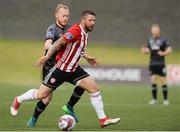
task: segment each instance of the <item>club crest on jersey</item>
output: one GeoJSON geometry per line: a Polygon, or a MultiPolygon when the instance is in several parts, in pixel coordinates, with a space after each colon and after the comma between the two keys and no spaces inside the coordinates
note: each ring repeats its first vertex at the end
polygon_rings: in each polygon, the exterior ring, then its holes
{"type": "Polygon", "coordinates": [[[73,37],[73,35],[69,32],[68,31],[65,35],[65,36],[67,40],[71,40],[73,37]]]}
{"type": "Polygon", "coordinates": [[[54,82],[55,84],[56,79],[55,78],[51,78],[50,82],[53,84],[54,82]]]}
{"type": "Polygon", "coordinates": [[[46,36],[49,37],[53,37],[54,36],[54,32],[52,31],[48,31],[46,36]]]}

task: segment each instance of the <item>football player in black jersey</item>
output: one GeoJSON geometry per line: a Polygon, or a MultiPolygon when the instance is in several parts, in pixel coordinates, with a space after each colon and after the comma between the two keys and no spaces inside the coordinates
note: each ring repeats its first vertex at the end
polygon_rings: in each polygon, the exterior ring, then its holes
{"type": "MultiPolygon", "coordinates": [[[[67,32],[67,30],[72,26],[68,24],[69,20],[69,10],[67,6],[62,4],[58,4],[55,10],[55,16],[56,22],[49,26],[49,27],[46,34],[45,41],[45,54],[46,54],[50,46],[57,40],[65,33],[67,32]]],[[[74,105],[76,104],[84,92],[84,89],[81,88],[77,86],[74,90],[72,95],[71,95],[70,99],[67,103],[67,104],[62,107],[63,111],[67,114],[69,114],[73,116],[75,119],[77,123],[78,121],[78,119],[73,110],[74,105]]],[[[51,100],[52,96],[52,93],[49,95],[44,99],[37,102],[34,112],[27,124],[30,127],[34,127],[37,121],[39,116],[45,109],[51,100]]],[[[44,79],[47,75],[52,67],[56,64],[56,57],[57,53],[53,54],[51,58],[44,64],[42,74],[42,78],[44,79]]]]}
{"type": "Polygon", "coordinates": [[[169,55],[172,51],[172,49],[170,45],[168,40],[165,38],[161,37],[160,32],[160,28],[159,24],[153,24],[151,27],[151,35],[148,40],[147,45],[142,47],[141,50],[144,54],[150,54],[149,70],[150,72],[151,79],[152,95],[153,99],[148,103],[151,104],[156,104],[157,102],[157,78],[159,75],[160,82],[162,86],[162,91],[164,100],[163,103],[165,105],[169,105],[168,96],[168,91],[166,79],[166,71],[165,56],[169,55]]]}

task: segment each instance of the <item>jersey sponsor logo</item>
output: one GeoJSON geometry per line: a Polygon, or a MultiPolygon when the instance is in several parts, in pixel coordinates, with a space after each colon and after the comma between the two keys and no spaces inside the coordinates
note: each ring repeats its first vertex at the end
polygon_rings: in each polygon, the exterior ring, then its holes
{"type": "Polygon", "coordinates": [[[150,42],[150,46],[152,50],[159,50],[162,44],[162,42],[159,38],[158,40],[151,39],[150,42]]]}
{"type": "Polygon", "coordinates": [[[65,35],[66,39],[68,40],[72,40],[73,36],[70,32],[67,32],[65,35]]]}
{"type": "Polygon", "coordinates": [[[159,44],[155,41],[154,40],[150,40],[150,46],[152,50],[159,50],[160,48],[159,44]]]}
{"type": "Polygon", "coordinates": [[[154,44],[155,45],[151,45],[151,49],[154,50],[159,50],[160,48],[158,45],[154,44]]]}

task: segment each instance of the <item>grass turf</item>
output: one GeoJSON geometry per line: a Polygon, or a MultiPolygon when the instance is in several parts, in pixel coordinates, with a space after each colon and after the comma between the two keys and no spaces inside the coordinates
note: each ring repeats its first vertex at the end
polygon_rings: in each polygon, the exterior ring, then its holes
{"type": "MultiPolygon", "coordinates": [[[[35,61],[43,54],[43,42],[33,41],[28,41],[0,40],[0,91],[1,95],[0,100],[0,131],[5,131],[14,130],[18,131],[23,130],[34,131],[45,130],[54,131],[58,130],[57,123],[58,117],[63,114],[61,110],[61,106],[66,103],[72,91],[71,85],[65,85],[54,93],[54,97],[50,105],[40,118],[36,128],[32,129],[26,127],[27,121],[31,115],[35,106],[35,102],[28,102],[23,104],[17,117],[16,118],[12,118],[9,113],[9,109],[14,96],[33,88],[37,88],[40,81],[40,69],[35,67],[35,61]]],[[[82,98],[75,108],[79,118],[80,118],[80,122],[76,126],[74,130],[86,131],[91,130],[97,131],[98,130],[112,131],[125,130],[180,130],[179,121],[180,123],[180,88],[176,87],[170,87],[170,96],[171,106],[162,106],[162,96],[160,91],[159,94],[159,105],[151,106],[146,103],[150,100],[150,90],[148,86],[140,85],[105,84],[101,85],[105,104],[105,108],[108,114],[114,117],[120,116],[122,120],[118,125],[111,126],[102,130],[98,125],[97,119],[94,111],[90,105],[89,98],[87,94],[82,98]]],[[[102,64],[109,65],[147,65],[148,56],[142,55],[139,51],[139,47],[135,48],[130,48],[113,45],[98,45],[94,44],[89,44],[88,51],[91,54],[99,58],[102,64]]],[[[180,64],[180,59],[176,59],[180,57],[180,50],[175,50],[173,54],[167,57],[167,64],[180,64]]],[[[85,60],[80,62],[84,64],[85,60]]]]}
{"type": "MultiPolygon", "coordinates": [[[[171,130],[180,130],[180,124],[179,126],[180,118],[180,88],[176,87],[170,87],[169,91],[169,98],[172,105],[166,106],[162,105],[162,97],[161,90],[159,90],[158,99],[159,104],[151,106],[146,103],[150,100],[150,90],[147,86],[139,85],[135,85],[107,84],[100,84],[103,97],[105,104],[105,109],[108,115],[115,117],[121,117],[121,121],[120,123],[103,129],[99,127],[96,115],[93,109],[90,104],[88,95],[86,92],[85,94],[75,108],[75,110],[79,118],[79,122],[73,130],[80,131],[118,131],[123,130],[127,131],[132,130],[142,130],[147,131],[156,130],[160,131],[171,130]]],[[[11,117],[9,112],[10,106],[14,96],[18,95],[26,91],[31,88],[35,88],[36,86],[1,83],[0,86],[1,99],[0,102],[0,130],[3,131],[15,130],[18,131],[22,130],[41,131],[39,130],[54,131],[59,130],[57,125],[57,121],[59,116],[63,115],[61,108],[67,101],[73,89],[72,88],[73,86],[65,84],[54,93],[54,97],[51,103],[46,110],[40,117],[36,128],[27,128],[26,124],[34,109],[35,102],[27,102],[23,103],[18,114],[15,118],[11,117]]]]}

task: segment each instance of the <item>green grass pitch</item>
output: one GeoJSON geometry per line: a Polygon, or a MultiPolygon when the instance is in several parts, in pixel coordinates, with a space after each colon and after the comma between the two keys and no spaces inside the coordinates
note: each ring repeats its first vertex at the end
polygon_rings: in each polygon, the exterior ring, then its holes
{"type": "MultiPolygon", "coordinates": [[[[104,128],[99,127],[96,115],[94,109],[90,106],[89,95],[86,93],[75,107],[75,110],[79,118],[79,123],[75,126],[74,130],[79,131],[115,131],[126,130],[124,131],[133,130],[143,130],[147,131],[156,130],[160,131],[161,130],[180,130],[180,124],[179,126],[180,118],[180,88],[176,87],[170,87],[169,91],[169,98],[172,105],[166,106],[162,105],[162,98],[161,89],[159,89],[158,99],[159,103],[156,105],[148,105],[148,101],[150,100],[150,89],[148,86],[138,85],[104,84],[100,84],[103,97],[105,108],[107,114],[113,117],[121,117],[121,122],[115,125],[104,128]]],[[[1,83],[0,86],[1,99],[0,104],[0,130],[2,131],[17,130],[15,131],[26,130],[36,131],[45,130],[54,131],[59,130],[57,125],[57,121],[59,116],[63,115],[61,108],[67,101],[73,89],[73,86],[65,84],[56,91],[55,91],[53,99],[51,103],[47,108],[45,112],[41,115],[37,124],[36,128],[27,128],[26,124],[34,109],[35,102],[27,102],[23,103],[18,114],[15,118],[10,115],[9,111],[10,107],[13,97],[31,88],[35,88],[35,86],[25,85],[5,84],[1,83]]]]}

